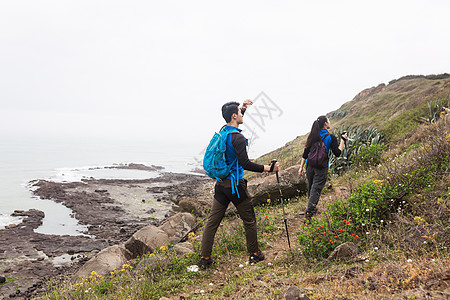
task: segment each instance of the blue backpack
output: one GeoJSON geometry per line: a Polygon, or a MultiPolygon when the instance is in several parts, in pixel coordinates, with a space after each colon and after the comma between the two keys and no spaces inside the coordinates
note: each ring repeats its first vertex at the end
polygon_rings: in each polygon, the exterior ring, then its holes
{"type": "MultiPolygon", "coordinates": [[[[203,160],[203,167],[205,171],[208,176],[221,182],[230,174],[231,166],[234,164],[227,165],[225,156],[226,148],[226,144],[227,138],[229,133],[240,132],[236,129],[227,129],[224,126],[218,133],[216,132],[212,138],[206,150],[203,160]]],[[[237,183],[233,182],[237,180],[232,180],[233,194],[236,189],[237,192],[237,183]]],[[[236,163],[238,163],[237,160],[236,158],[236,163]]]]}

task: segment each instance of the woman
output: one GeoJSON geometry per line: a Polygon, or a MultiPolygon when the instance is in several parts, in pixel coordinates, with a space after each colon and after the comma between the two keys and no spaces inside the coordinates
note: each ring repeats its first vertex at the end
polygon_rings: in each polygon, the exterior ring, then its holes
{"type": "Polygon", "coordinates": [[[314,122],[310,133],[305,144],[305,148],[303,153],[299,171],[301,177],[304,173],[304,165],[307,164],[306,170],[306,174],[308,182],[308,206],[305,213],[306,220],[309,221],[316,211],[316,207],[327,178],[328,172],[328,165],[326,162],[326,167],[313,167],[308,162],[308,157],[310,154],[311,149],[314,144],[323,142],[326,148],[326,154],[331,149],[335,156],[340,156],[342,152],[347,136],[345,133],[341,136],[341,140],[339,146],[336,136],[329,134],[328,130],[331,128],[329,119],[325,116],[320,116],[314,122]]]}

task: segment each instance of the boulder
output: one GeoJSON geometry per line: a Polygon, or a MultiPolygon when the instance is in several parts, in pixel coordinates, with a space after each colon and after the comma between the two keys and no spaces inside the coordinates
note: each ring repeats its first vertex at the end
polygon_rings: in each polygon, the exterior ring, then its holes
{"type": "Polygon", "coordinates": [[[202,217],[206,215],[206,211],[211,208],[212,198],[208,201],[208,200],[194,198],[188,197],[183,197],[183,198],[179,200],[178,205],[184,211],[194,214],[194,215],[202,217]]]}
{"type": "Polygon", "coordinates": [[[298,287],[294,286],[290,286],[286,292],[285,291],[284,298],[287,300],[309,300],[309,298],[306,294],[302,293],[300,289],[298,287]]]}
{"type": "Polygon", "coordinates": [[[74,274],[73,278],[76,280],[81,278],[85,278],[90,276],[93,271],[94,271],[99,275],[103,276],[107,275],[116,268],[121,268],[128,260],[132,258],[132,254],[126,249],[123,246],[115,245],[104,249],[97,254],[86,263],[74,274]]]}
{"type": "Polygon", "coordinates": [[[154,252],[157,248],[158,249],[162,246],[167,246],[170,242],[169,236],[166,232],[159,228],[153,225],[148,225],[135,233],[125,244],[125,248],[131,252],[133,258],[143,255],[150,252],[154,252]]]}
{"type": "Polygon", "coordinates": [[[188,213],[179,213],[167,219],[159,228],[165,232],[168,236],[171,242],[176,243],[180,241],[196,224],[195,217],[188,213]]]}
{"type": "Polygon", "coordinates": [[[358,248],[354,243],[350,242],[345,242],[347,243],[342,244],[335,248],[333,252],[329,255],[328,260],[335,260],[348,259],[356,257],[359,253],[359,249],[358,248]]]}
{"type": "Polygon", "coordinates": [[[146,269],[150,267],[157,266],[161,268],[161,269],[165,269],[169,263],[169,261],[167,257],[151,256],[153,257],[151,257],[144,259],[141,260],[136,267],[136,270],[142,270],[146,269]]]}
{"type": "Polygon", "coordinates": [[[177,245],[175,245],[173,249],[174,249],[178,257],[179,256],[183,256],[188,255],[191,251],[192,253],[191,249],[177,245]]]}
{"type": "MultiPolygon", "coordinates": [[[[277,181],[276,174],[252,179],[248,183],[248,190],[252,198],[255,205],[259,204],[266,203],[268,199],[279,199],[280,197],[279,189],[277,181]]],[[[304,194],[307,192],[307,184],[306,177],[298,175],[299,165],[280,171],[279,173],[280,185],[284,198],[289,198],[304,194]]]]}
{"type": "Polygon", "coordinates": [[[188,248],[188,249],[193,250],[193,247],[192,243],[191,243],[187,241],[186,242],[178,243],[177,245],[181,247],[188,248]]]}

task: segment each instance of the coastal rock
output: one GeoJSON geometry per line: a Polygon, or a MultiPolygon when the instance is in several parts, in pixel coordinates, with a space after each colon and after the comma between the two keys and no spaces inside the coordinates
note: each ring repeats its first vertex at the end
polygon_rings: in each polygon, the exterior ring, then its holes
{"type": "Polygon", "coordinates": [[[161,247],[167,245],[171,242],[167,233],[161,229],[153,225],[148,225],[135,233],[125,244],[125,248],[131,252],[133,257],[141,256],[147,253],[152,252],[161,247]]]}
{"type": "MultiPolygon", "coordinates": [[[[280,197],[279,188],[275,174],[269,176],[253,179],[248,182],[248,190],[253,200],[253,204],[259,204],[266,203],[268,199],[279,199],[280,197]]],[[[280,185],[282,192],[284,198],[289,198],[301,195],[307,192],[307,188],[306,177],[298,175],[299,165],[298,165],[279,172],[280,185]]]]}
{"type": "Polygon", "coordinates": [[[73,279],[77,280],[77,279],[89,277],[94,270],[98,275],[104,276],[108,274],[116,268],[121,268],[128,260],[132,258],[132,254],[128,250],[123,247],[118,245],[114,245],[104,249],[96,255],[85,264],[74,274],[73,279]]]}
{"type": "Polygon", "coordinates": [[[41,224],[42,226],[42,220],[45,216],[45,213],[39,210],[33,209],[31,209],[26,211],[20,210],[15,210],[11,215],[11,216],[16,217],[26,217],[19,226],[23,227],[24,226],[28,228],[26,229],[32,230],[38,228],[41,224]]]}
{"type": "Polygon", "coordinates": [[[286,292],[285,291],[284,298],[287,300],[309,300],[309,298],[306,294],[302,293],[300,289],[298,287],[294,286],[290,286],[286,292]]]}
{"type": "Polygon", "coordinates": [[[109,167],[105,167],[108,169],[126,169],[135,170],[154,171],[160,171],[164,169],[164,167],[160,166],[153,165],[149,166],[142,164],[134,163],[130,163],[128,164],[116,165],[109,167]]]}
{"type": "Polygon", "coordinates": [[[159,228],[165,232],[166,232],[169,237],[171,242],[176,243],[180,241],[196,224],[195,218],[189,213],[178,213],[165,221],[159,228]]]}
{"type": "Polygon", "coordinates": [[[359,250],[357,246],[353,243],[351,242],[347,242],[343,244],[342,244],[335,248],[333,252],[329,255],[328,260],[336,260],[353,258],[359,254],[359,250]]]}

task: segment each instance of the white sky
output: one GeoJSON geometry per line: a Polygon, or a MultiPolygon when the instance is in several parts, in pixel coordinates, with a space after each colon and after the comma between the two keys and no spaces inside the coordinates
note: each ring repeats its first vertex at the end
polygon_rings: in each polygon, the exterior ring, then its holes
{"type": "Polygon", "coordinates": [[[53,134],[143,137],[161,142],[167,136],[183,145],[189,137],[199,150],[205,147],[213,133],[223,124],[220,108],[226,102],[253,99],[262,91],[282,110],[282,115],[266,121],[253,146],[254,157],[283,145],[292,139],[309,131],[312,121],[318,116],[338,108],[362,90],[410,74],[434,74],[450,72],[450,1],[319,1],[79,1],[32,1],[4,0],[0,3],[0,135],[53,134]]]}

